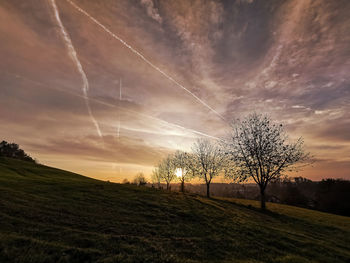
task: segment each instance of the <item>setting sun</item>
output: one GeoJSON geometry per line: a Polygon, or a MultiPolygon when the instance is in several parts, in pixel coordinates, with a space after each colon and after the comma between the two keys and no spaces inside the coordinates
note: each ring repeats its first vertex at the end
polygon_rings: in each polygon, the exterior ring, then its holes
{"type": "Polygon", "coordinates": [[[177,168],[175,172],[175,173],[178,178],[181,177],[182,177],[183,172],[181,168],[177,168]]]}
{"type": "Polygon", "coordinates": [[[42,0],[0,0],[0,262],[34,263],[73,262],[193,262],[257,262],[266,263],[289,262],[350,262],[350,0],[42,0]]]}

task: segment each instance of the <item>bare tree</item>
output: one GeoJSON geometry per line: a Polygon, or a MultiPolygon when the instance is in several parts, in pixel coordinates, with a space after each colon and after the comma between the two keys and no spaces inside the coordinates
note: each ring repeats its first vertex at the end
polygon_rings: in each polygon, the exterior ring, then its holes
{"type": "Polygon", "coordinates": [[[217,176],[221,173],[225,172],[225,168],[227,167],[227,161],[228,161],[227,157],[218,145],[206,139],[200,139],[195,142],[192,148],[193,152],[192,157],[192,170],[194,174],[205,181],[207,188],[207,197],[210,198],[210,184],[213,178],[217,176]]]}
{"type": "Polygon", "coordinates": [[[129,180],[126,178],[124,180],[123,178],[122,184],[130,184],[129,180]]]}
{"type": "Polygon", "coordinates": [[[161,179],[165,181],[166,183],[166,189],[169,190],[170,190],[170,183],[176,179],[175,171],[176,167],[174,165],[172,158],[170,155],[163,159],[158,166],[159,171],[161,179]]]}
{"type": "Polygon", "coordinates": [[[185,188],[185,182],[188,181],[193,178],[193,171],[191,168],[192,163],[189,154],[185,152],[181,151],[176,151],[174,155],[173,156],[173,163],[176,169],[175,173],[177,177],[177,178],[181,183],[181,192],[184,192],[185,188]]]}
{"type": "Polygon", "coordinates": [[[152,172],[151,179],[153,184],[157,184],[158,185],[158,189],[162,188],[161,187],[161,180],[162,180],[160,172],[158,167],[154,168],[152,172]]]}
{"type": "Polygon", "coordinates": [[[292,143],[288,142],[288,138],[283,128],[282,124],[276,124],[271,121],[269,117],[254,113],[249,115],[242,121],[238,121],[232,125],[232,134],[228,142],[226,152],[235,163],[236,172],[229,175],[239,181],[246,181],[249,177],[253,179],[260,189],[261,203],[261,208],[265,210],[265,189],[270,181],[280,178],[285,172],[297,169],[296,163],[306,163],[310,160],[309,153],[305,153],[303,147],[303,139],[300,137],[296,142],[292,143]]]}
{"type": "Polygon", "coordinates": [[[134,178],[133,183],[140,186],[142,185],[146,185],[147,183],[147,181],[143,173],[141,172],[137,174],[136,175],[134,178]]]}

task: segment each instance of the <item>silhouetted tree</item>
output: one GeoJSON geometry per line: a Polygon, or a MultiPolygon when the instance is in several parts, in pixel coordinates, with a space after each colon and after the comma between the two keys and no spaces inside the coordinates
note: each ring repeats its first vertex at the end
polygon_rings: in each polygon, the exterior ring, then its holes
{"type": "Polygon", "coordinates": [[[26,161],[35,162],[35,160],[33,159],[28,155],[21,149],[20,149],[18,144],[13,143],[9,143],[5,141],[2,141],[0,144],[0,156],[4,157],[13,158],[26,161]]]}
{"type": "Polygon", "coordinates": [[[236,180],[244,181],[251,177],[260,188],[261,209],[265,209],[265,189],[270,181],[281,177],[284,172],[294,170],[297,168],[295,164],[301,162],[305,162],[309,160],[309,153],[305,153],[303,146],[303,141],[300,137],[294,144],[287,141],[288,137],[284,131],[282,124],[276,124],[271,122],[269,117],[254,113],[249,115],[242,121],[238,121],[232,125],[232,133],[230,139],[227,144],[227,148],[226,152],[235,163],[237,173],[231,173],[236,180]]]}
{"type": "Polygon", "coordinates": [[[181,185],[181,192],[184,192],[185,188],[184,184],[187,180],[188,181],[193,178],[194,174],[193,175],[193,171],[191,168],[192,165],[191,158],[190,154],[187,153],[182,151],[176,151],[174,155],[173,156],[173,163],[175,167],[176,171],[177,179],[180,181],[181,185]]]}
{"type": "Polygon", "coordinates": [[[227,165],[228,160],[226,156],[223,152],[218,145],[206,139],[198,139],[194,144],[192,148],[193,153],[192,156],[192,163],[191,167],[193,174],[197,176],[201,179],[205,181],[207,189],[207,197],[210,198],[210,184],[213,178],[217,176],[221,173],[224,172],[227,165]]]}
{"type": "Polygon", "coordinates": [[[133,183],[140,186],[148,184],[147,183],[147,181],[143,173],[139,172],[141,173],[138,173],[135,177],[133,181],[133,183]]]}
{"type": "Polygon", "coordinates": [[[129,180],[126,178],[124,180],[123,178],[122,184],[130,184],[129,180]]]}
{"type": "Polygon", "coordinates": [[[169,190],[170,190],[170,183],[176,179],[175,170],[176,168],[173,161],[173,157],[170,155],[163,159],[158,166],[158,169],[161,179],[165,181],[166,183],[166,189],[169,190]]]}
{"type": "Polygon", "coordinates": [[[159,169],[157,166],[156,168],[154,168],[152,172],[151,179],[153,184],[157,184],[158,185],[158,189],[162,188],[161,187],[161,180],[162,180],[159,169]]]}

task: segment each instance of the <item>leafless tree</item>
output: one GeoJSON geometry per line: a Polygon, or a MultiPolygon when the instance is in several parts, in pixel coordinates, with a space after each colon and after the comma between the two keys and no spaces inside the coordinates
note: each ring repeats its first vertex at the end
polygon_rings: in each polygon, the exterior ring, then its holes
{"type": "Polygon", "coordinates": [[[161,181],[162,179],[160,174],[159,167],[155,167],[157,168],[154,168],[152,172],[151,179],[153,184],[157,184],[158,185],[158,189],[162,188],[161,187],[161,181]]]}
{"type": "Polygon", "coordinates": [[[140,186],[142,185],[146,185],[147,183],[147,181],[143,173],[141,172],[137,174],[136,175],[134,178],[133,183],[140,186]]]}
{"type": "Polygon", "coordinates": [[[207,197],[210,198],[210,184],[213,178],[217,176],[221,173],[224,173],[227,166],[227,162],[228,158],[221,149],[218,144],[212,142],[207,139],[198,139],[195,143],[192,148],[193,153],[192,156],[192,170],[194,174],[205,181],[207,188],[207,197]]]}
{"type": "Polygon", "coordinates": [[[271,121],[269,117],[254,113],[249,115],[242,121],[238,121],[232,125],[232,133],[228,142],[226,153],[235,163],[235,173],[229,173],[231,177],[239,181],[246,181],[249,177],[253,179],[260,189],[261,201],[261,208],[265,210],[265,189],[270,181],[280,178],[285,172],[295,170],[302,166],[296,166],[297,163],[308,164],[310,159],[309,154],[304,151],[303,144],[303,140],[301,137],[294,142],[288,142],[288,138],[283,128],[282,124],[276,124],[271,121]]]}
{"type": "Polygon", "coordinates": [[[185,182],[188,181],[193,178],[193,171],[191,168],[192,163],[190,158],[191,158],[190,154],[187,153],[182,151],[176,151],[174,155],[173,156],[173,163],[175,167],[176,171],[177,178],[181,183],[181,192],[184,192],[185,188],[185,182]]]}
{"type": "Polygon", "coordinates": [[[129,180],[126,178],[124,180],[123,178],[122,184],[130,184],[129,180]]]}
{"type": "Polygon", "coordinates": [[[171,155],[170,155],[163,159],[158,166],[159,171],[161,179],[165,181],[166,183],[166,189],[169,190],[170,190],[170,183],[176,179],[175,171],[176,167],[174,166],[173,159],[171,155]]]}

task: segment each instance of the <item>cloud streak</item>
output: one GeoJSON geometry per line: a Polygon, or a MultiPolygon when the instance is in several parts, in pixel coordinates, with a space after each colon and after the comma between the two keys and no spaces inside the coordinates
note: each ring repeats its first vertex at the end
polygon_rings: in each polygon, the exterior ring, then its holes
{"type": "MultiPolygon", "coordinates": [[[[94,102],[103,106],[109,107],[110,108],[119,109],[128,114],[132,116],[137,116],[143,119],[147,119],[150,121],[154,121],[160,125],[160,126],[164,126],[169,129],[169,128],[175,130],[172,133],[170,129],[165,134],[187,137],[186,133],[194,134],[196,135],[205,137],[216,140],[221,140],[218,137],[196,130],[189,128],[173,123],[164,120],[147,114],[130,109],[119,104],[116,105],[96,98],[89,98],[89,101],[94,102]],[[177,132],[177,130],[183,131],[187,133],[177,132]]],[[[35,81],[23,76],[11,74],[6,72],[5,73],[16,78],[19,78],[31,83],[37,85],[50,89],[65,93],[72,96],[85,100],[86,98],[85,96],[77,93],[66,88],[56,87],[51,87],[50,85],[35,81]]],[[[117,122],[120,124],[120,121],[117,122]]],[[[120,130],[120,127],[117,128],[120,130]]],[[[141,131],[143,130],[138,130],[141,131]]]]}
{"type": "Polygon", "coordinates": [[[124,176],[121,172],[116,173],[120,166],[131,176],[138,171],[151,172],[151,167],[162,155],[175,150],[189,150],[194,139],[204,136],[214,139],[223,137],[230,127],[190,94],[167,77],[171,77],[227,119],[240,118],[253,111],[265,113],[284,126],[292,139],[303,135],[307,148],[321,163],[307,169],[298,175],[316,179],[340,176],[349,178],[349,166],[341,165],[334,174],[338,164],[349,160],[350,144],[349,131],[350,93],[350,69],[349,1],[306,0],[270,1],[179,0],[175,1],[141,0],[96,1],[92,0],[69,0],[87,13],[89,17],[66,1],[56,1],[58,15],[81,66],[81,72],[63,34],[50,0],[0,1],[0,117],[5,128],[0,130],[1,139],[17,142],[44,163],[89,175],[124,176]],[[103,145],[109,149],[102,148],[97,130],[91,119],[90,112],[98,124],[103,136],[103,145]],[[62,149],[71,143],[78,149],[74,154],[74,158],[62,149]],[[121,101],[118,86],[120,78],[123,82],[121,101]],[[148,149],[137,155],[137,147],[148,149]],[[87,111],[87,100],[92,111],[87,111]],[[120,136],[117,140],[120,122],[120,136]],[[159,72],[152,64],[164,72],[159,72]]]}
{"type": "Polygon", "coordinates": [[[141,4],[146,7],[147,14],[153,19],[159,23],[161,24],[163,20],[159,13],[158,9],[154,7],[154,5],[153,0],[140,0],[141,4]]]}
{"type": "Polygon", "coordinates": [[[86,16],[92,21],[100,27],[112,37],[120,42],[150,66],[176,85],[177,86],[182,89],[189,94],[199,102],[224,121],[226,121],[223,115],[222,115],[214,109],[204,101],[188,89],[164,71],[154,64],[141,53],[134,48],[117,35],[112,32],[106,27],[80,7],[70,0],[65,0],[69,3],[77,10],[86,16]]]}
{"type": "Polygon", "coordinates": [[[57,23],[59,27],[64,41],[66,45],[69,52],[69,54],[72,60],[75,64],[77,69],[80,73],[83,84],[82,90],[83,92],[83,96],[86,104],[87,110],[92,122],[94,125],[96,129],[97,133],[100,138],[102,138],[102,133],[100,129],[99,125],[96,119],[94,118],[91,107],[90,105],[88,96],[89,84],[86,74],[84,71],[80,61],[77,55],[77,53],[69,36],[60,18],[59,12],[56,4],[55,0],[49,0],[53,9],[55,18],[57,23]]]}

